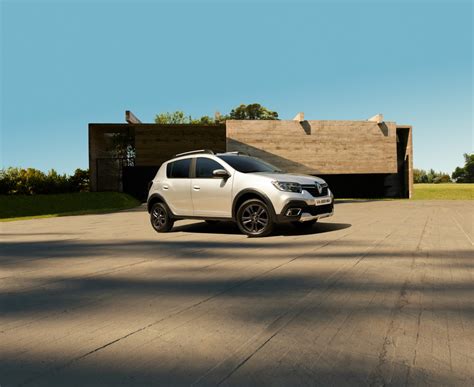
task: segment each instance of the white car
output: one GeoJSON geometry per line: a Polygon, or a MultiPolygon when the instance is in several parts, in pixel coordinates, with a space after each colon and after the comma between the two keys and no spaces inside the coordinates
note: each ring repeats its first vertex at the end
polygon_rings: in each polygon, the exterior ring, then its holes
{"type": "Polygon", "coordinates": [[[210,223],[218,221],[235,221],[242,232],[253,237],[271,234],[275,223],[290,222],[299,227],[310,227],[319,219],[333,215],[333,195],[324,180],[310,175],[287,174],[260,159],[237,152],[217,153],[207,150],[200,150],[178,154],[172,159],[162,164],[150,186],[147,203],[153,228],[159,232],[166,232],[171,230],[175,221],[182,219],[203,219],[210,223]]]}

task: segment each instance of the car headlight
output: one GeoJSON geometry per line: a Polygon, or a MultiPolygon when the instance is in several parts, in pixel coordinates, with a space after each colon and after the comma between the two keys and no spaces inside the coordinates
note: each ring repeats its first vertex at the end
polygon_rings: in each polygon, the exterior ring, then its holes
{"type": "Polygon", "coordinates": [[[302,186],[298,183],[293,182],[289,182],[273,181],[272,184],[278,189],[282,191],[291,192],[301,193],[302,191],[302,186]]]}

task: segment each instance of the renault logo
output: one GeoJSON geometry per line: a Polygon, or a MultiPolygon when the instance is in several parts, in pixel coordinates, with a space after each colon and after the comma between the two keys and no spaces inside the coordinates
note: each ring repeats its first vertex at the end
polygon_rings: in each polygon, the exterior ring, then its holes
{"type": "Polygon", "coordinates": [[[317,181],[316,183],[316,187],[320,195],[322,192],[322,188],[321,183],[320,185],[317,181]]]}

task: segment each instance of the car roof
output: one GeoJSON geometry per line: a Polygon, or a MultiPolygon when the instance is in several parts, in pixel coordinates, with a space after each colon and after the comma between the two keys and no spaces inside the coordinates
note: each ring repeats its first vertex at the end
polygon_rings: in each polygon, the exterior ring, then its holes
{"type": "Polygon", "coordinates": [[[174,161],[187,159],[191,159],[199,157],[204,157],[213,159],[218,155],[213,154],[209,154],[203,153],[201,154],[192,154],[175,157],[172,158],[166,161],[166,163],[172,162],[174,161]]]}
{"type": "Polygon", "coordinates": [[[221,156],[243,156],[252,157],[248,154],[243,152],[237,151],[215,153],[211,151],[207,150],[200,150],[196,151],[191,151],[178,154],[174,157],[166,161],[166,163],[173,161],[185,159],[192,158],[200,157],[213,158],[221,156]]]}

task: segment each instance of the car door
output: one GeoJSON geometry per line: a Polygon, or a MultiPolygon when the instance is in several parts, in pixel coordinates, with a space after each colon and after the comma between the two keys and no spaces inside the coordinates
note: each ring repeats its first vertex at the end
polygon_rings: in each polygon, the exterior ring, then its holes
{"type": "Polygon", "coordinates": [[[217,169],[227,169],[222,165],[211,158],[201,157],[197,157],[195,163],[195,171],[194,176],[191,181],[191,193],[194,211],[194,216],[211,217],[222,217],[231,218],[231,200],[233,176],[226,178],[217,178],[213,176],[213,171],[217,169]]]}
{"type": "Polygon", "coordinates": [[[174,215],[193,216],[193,210],[191,194],[191,180],[190,176],[191,164],[192,158],[186,158],[168,163],[166,173],[167,177],[163,182],[162,187],[162,193],[165,200],[174,215]]]}

